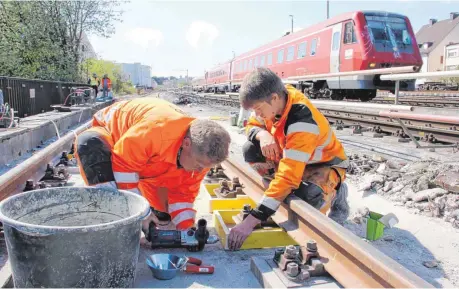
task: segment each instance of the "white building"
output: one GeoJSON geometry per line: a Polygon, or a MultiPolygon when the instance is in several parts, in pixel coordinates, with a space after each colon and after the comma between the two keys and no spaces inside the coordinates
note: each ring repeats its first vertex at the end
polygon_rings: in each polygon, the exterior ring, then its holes
{"type": "Polygon", "coordinates": [[[81,57],[81,61],[83,61],[90,58],[97,59],[97,55],[86,34],[83,31],[82,36],[82,38],[80,44],[81,57]]]}
{"type": "Polygon", "coordinates": [[[452,43],[445,46],[445,56],[444,69],[442,69],[446,71],[455,70],[459,70],[459,43],[452,43]]]}
{"type": "Polygon", "coordinates": [[[439,21],[435,19],[430,19],[428,24],[424,25],[416,34],[416,40],[419,46],[421,55],[423,60],[423,64],[421,72],[431,72],[444,70],[445,66],[445,47],[451,43],[459,43],[459,13],[451,12],[449,18],[439,21]]]}
{"type": "Polygon", "coordinates": [[[123,79],[131,81],[133,85],[150,87],[152,86],[151,79],[151,67],[146,65],[142,65],[141,63],[121,63],[123,76],[123,79]]]}

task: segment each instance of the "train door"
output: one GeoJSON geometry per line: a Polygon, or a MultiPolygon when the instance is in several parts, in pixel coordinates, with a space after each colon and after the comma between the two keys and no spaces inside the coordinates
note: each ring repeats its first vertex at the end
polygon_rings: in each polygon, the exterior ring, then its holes
{"type": "Polygon", "coordinates": [[[341,37],[342,23],[340,23],[333,26],[332,33],[331,49],[330,58],[330,73],[339,72],[340,70],[340,49],[341,37]]]}
{"type": "Polygon", "coordinates": [[[341,46],[340,58],[341,62],[340,71],[342,72],[358,70],[367,68],[361,67],[362,57],[366,56],[366,52],[365,49],[368,49],[369,46],[365,45],[359,45],[356,35],[356,28],[354,24],[353,20],[349,20],[343,23],[343,34],[341,46]],[[364,51],[361,50],[364,49],[364,51]]]}

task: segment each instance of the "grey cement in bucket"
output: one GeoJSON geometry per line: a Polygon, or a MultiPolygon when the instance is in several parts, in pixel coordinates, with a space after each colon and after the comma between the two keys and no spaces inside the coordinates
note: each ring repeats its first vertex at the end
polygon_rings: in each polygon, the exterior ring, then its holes
{"type": "Polygon", "coordinates": [[[13,196],[0,202],[0,218],[3,223],[6,243],[15,287],[58,287],[62,288],[79,287],[92,288],[133,287],[140,246],[141,222],[148,214],[150,210],[149,204],[143,197],[127,191],[104,188],[82,187],[60,187],[31,191],[13,196]]]}

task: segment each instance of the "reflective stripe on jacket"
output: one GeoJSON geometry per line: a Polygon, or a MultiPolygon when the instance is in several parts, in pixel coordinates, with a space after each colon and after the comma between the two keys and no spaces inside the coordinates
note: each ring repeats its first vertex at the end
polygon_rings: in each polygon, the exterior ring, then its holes
{"type": "Polygon", "coordinates": [[[286,85],[288,96],[285,110],[281,117],[273,123],[272,121],[263,119],[252,114],[249,119],[246,128],[246,132],[249,140],[253,141],[256,135],[261,129],[265,129],[273,135],[280,148],[283,150],[283,155],[278,165],[278,169],[265,194],[258,206],[264,206],[273,211],[277,210],[281,203],[291,191],[297,189],[301,182],[306,165],[317,164],[326,164],[346,168],[348,162],[342,145],[336,137],[324,115],[299,91],[290,85],[286,85]]]}
{"type": "Polygon", "coordinates": [[[194,118],[186,115],[180,108],[162,99],[145,97],[126,101],[119,101],[96,113],[93,119],[93,126],[102,126],[109,132],[113,140],[112,159],[113,171],[118,188],[140,193],[149,201],[151,206],[157,210],[169,213],[178,228],[188,228],[194,225],[194,217],[196,212],[193,208],[193,203],[199,191],[201,182],[208,170],[193,173],[177,167],[177,156],[184,136],[194,118]]]}

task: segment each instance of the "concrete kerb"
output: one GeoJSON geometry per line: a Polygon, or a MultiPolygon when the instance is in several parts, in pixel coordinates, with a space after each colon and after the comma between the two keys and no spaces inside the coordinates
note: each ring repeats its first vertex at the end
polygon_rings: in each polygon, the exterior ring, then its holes
{"type": "Polygon", "coordinates": [[[102,103],[97,103],[93,106],[77,107],[71,112],[62,112],[52,111],[39,114],[21,119],[20,125],[16,128],[0,131],[0,166],[3,166],[23,155],[32,152],[34,148],[44,145],[45,142],[54,137],[61,135],[77,125],[85,122],[91,118],[99,110],[113,103],[114,102],[104,102],[102,103]]]}

